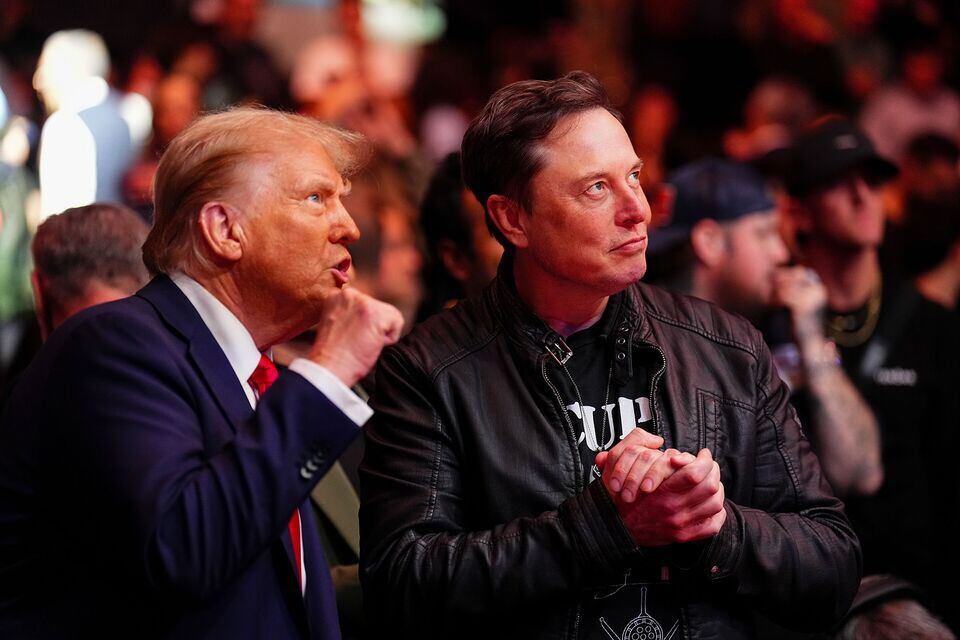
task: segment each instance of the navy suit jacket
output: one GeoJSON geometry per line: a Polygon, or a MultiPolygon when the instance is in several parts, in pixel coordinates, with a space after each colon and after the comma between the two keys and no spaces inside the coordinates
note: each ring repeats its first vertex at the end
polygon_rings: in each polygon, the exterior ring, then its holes
{"type": "Polygon", "coordinates": [[[128,637],[133,638],[338,638],[334,593],[307,500],[311,488],[359,432],[357,426],[309,382],[294,372],[284,372],[252,410],[236,373],[193,306],[167,276],[159,276],[133,297],[86,310],[58,328],[12,392],[0,418],[0,638],[128,637]],[[296,506],[301,506],[307,594],[300,596],[286,524],[296,506]]]}

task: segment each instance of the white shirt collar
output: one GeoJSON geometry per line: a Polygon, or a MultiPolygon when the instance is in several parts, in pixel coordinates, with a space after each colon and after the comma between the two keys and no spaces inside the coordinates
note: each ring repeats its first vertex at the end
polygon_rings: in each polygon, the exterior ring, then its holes
{"type": "Polygon", "coordinates": [[[211,293],[195,280],[181,272],[172,272],[170,277],[174,284],[179,288],[192,304],[226,356],[250,402],[251,406],[256,406],[256,397],[249,383],[249,378],[259,364],[261,355],[250,333],[237,317],[211,293]]]}

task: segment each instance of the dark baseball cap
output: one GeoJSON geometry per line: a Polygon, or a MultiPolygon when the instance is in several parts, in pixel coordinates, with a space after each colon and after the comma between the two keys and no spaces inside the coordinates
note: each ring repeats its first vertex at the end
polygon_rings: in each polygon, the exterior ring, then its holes
{"type": "Polygon", "coordinates": [[[836,182],[853,170],[861,170],[870,178],[878,182],[885,182],[896,176],[899,172],[895,164],[880,156],[865,133],[846,119],[838,116],[830,116],[817,122],[797,139],[791,151],[784,182],[789,194],[796,196],[802,196],[836,182]]]}
{"type": "Polygon", "coordinates": [[[668,176],[664,186],[672,195],[669,222],[663,227],[651,230],[649,247],[652,253],[665,250],[688,237],[693,226],[701,220],[712,219],[721,222],[735,220],[745,215],[772,210],[777,205],[762,175],[750,166],[719,158],[707,158],[683,166],[668,176]]]}

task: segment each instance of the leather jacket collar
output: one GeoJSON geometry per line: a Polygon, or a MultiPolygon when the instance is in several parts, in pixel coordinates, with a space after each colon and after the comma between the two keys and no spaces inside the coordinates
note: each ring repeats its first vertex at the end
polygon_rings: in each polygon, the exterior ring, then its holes
{"type": "MultiPolygon", "coordinates": [[[[554,353],[553,345],[564,344],[562,337],[531,311],[517,291],[513,274],[513,257],[506,252],[498,267],[497,276],[488,288],[487,293],[490,297],[491,308],[498,310],[504,330],[512,340],[541,354],[546,346],[549,353],[554,353]]],[[[611,324],[614,333],[621,332],[626,334],[628,344],[622,346],[628,351],[633,341],[637,340],[649,343],[651,331],[647,317],[643,312],[643,305],[638,285],[634,284],[611,296],[607,303],[616,307],[615,321],[611,324]]]]}

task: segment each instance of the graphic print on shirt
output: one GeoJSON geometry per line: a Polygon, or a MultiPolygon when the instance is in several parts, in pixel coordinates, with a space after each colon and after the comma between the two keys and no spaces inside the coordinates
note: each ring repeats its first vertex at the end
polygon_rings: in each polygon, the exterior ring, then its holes
{"type": "MultiPolygon", "coordinates": [[[[649,397],[628,398],[619,396],[616,401],[598,408],[590,405],[581,406],[579,402],[575,402],[565,407],[579,423],[578,447],[585,447],[595,455],[598,451],[608,450],[637,427],[643,427],[652,420],[652,415],[649,397]]],[[[588,476],[590,482],[600,477],[600,471],[594,463],[588,476]]]]}
{"type": "Polygon", "coordinates": [[[578,640],[680,640],[684,635],[681,603],[684,599],[683,588],[669,581],[669,575],[661,570],[660,580],[653,576],[648,568],[626,568],[621,580],[601,587],[590,588],[581,601],[583,614],[578,640]]]}
{"type": "MultiPolygon", "coordinates": [[[[655,618],[648,613],[647,602],[648,588],[645,584],[640,587],[640,610],[635,617],[628,621],[621,632],[617,631],[604,616],[600,616],[598,620],[600,627],[610,640],[673,640],[679,628],[680,621],[678,617],[669,630],[665,634],[663,625],[655,618]]],[[[615,596],[628,586],[628,576],[625,580],[623,587],[616,589],[608,595],[596,595],[595,599],[615,596]]],[[[629,586],[639,586],[635,584],[629,586]]]]}

